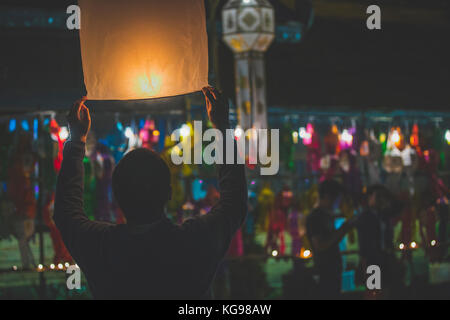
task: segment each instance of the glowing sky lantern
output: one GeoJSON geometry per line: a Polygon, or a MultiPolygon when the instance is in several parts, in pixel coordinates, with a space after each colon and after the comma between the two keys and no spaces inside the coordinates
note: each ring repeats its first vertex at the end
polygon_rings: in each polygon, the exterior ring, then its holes
{"type": "Polygon", "coordinates": [[[80,0],[81,18],[80,40],[84,75],[89,100],[129,100],[155,98],[173,96],[199,91],[203,87],[208,85],[208,50],[204,2],[203,0],[133,0],[121,1],[99,0],[80,0]]]}

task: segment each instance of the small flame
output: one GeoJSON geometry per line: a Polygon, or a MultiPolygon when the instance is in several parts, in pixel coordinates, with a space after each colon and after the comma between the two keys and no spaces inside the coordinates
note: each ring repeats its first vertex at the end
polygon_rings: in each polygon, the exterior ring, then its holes
{"type": "Polygon", "coordinates": [[[150,78],[150,79],[145,75],[140,76],[137,80],[138,84],[138,89],[142,95],[143,94],[144,94],[148,96],[154,96],[160,93],[161,88],[162,84],[162,77],[158,75],[155,73],[151,73],[150,78]]]}

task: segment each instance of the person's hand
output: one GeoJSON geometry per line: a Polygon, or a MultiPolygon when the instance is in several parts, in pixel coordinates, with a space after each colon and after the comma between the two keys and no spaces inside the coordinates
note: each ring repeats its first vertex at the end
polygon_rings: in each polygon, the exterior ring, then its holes
{"type": "Polygon", "coordinates": [[[90,129],[91,125],[91,120],[89,110],[83,103],[87,100],[86,96],[75,102],[70,111],[67,118],[69,124],[70,136],[70,140],[75,142],[80,141],[86,143],[88,133],[90,129]]]}
{"type": "Polygon", "coordinates": [[[222,94],[216,89],[212,87],[206,87],[201,90],[205,96],[207,111],[209,119],[212,123],[214,127],[220,130],[224,130],[229,128],[229,107],[228,103],[222,94]]]}

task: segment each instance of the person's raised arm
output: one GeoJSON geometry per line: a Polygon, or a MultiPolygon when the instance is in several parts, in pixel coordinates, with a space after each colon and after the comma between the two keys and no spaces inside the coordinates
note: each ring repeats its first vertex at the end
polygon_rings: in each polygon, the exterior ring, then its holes
{"type": "MultiPolygon", "coordinates": [[[[193,222],[187,224],[195,228],[199,228],[206,231],[208,244],[214,252],[220,256],[224,255],[234,235],[244,221],[247,213],[247,197],[248,199],[245,171],[245,165],[239,164],[227,164],[224,160],[224,164],[218,165],[218,174],[220,198],[219,202],[213,207],[209,213],[193,222]]],[[[207,87],[202,90],[205,96],[208,116],[215,128],[221,131],[225,141],[226,134],[226,130],[230,129],[229,120],[229,108],[228,103],[219,91],[211,87],[207,87]]],[[[237,155],[236,148],[234,145],[234,155],[237,155]]],[[[224,147],[225,153],[230,151],[224,147]]]]}
{"type": "Polygon", "coordinates": [[[56,191],[54,211],[54,221],[60,232],[67,248],[78,263],[81,263],[84,257],[94,253],[97,244],[95,240],[99,235],[103,231],[109,226],[105,224],[90,221],[84,213],[83,204],[83,186],[84,170],[83,161],[85,154],[85,145],[87,137],[91,124],[91,120],[89,110],[84,104],[87,98],[83,98],[75,103],[69,113],[68,118],[70,133],[70,138],[65,144],[64,149],[62,166],[58,176],[56,191]]]}
{"type": "Polygon", "coordinates": [[[311,240],[312,240],[314,246],[317,251],[321,252],[325,251],[339,243],[344,237],[348,233],[356,226],[357,221],[357,217],[353,217],[345,222],[339,229],[335,230],[332,234],[325,236],[321,234],[313,236],[311,240]]]}

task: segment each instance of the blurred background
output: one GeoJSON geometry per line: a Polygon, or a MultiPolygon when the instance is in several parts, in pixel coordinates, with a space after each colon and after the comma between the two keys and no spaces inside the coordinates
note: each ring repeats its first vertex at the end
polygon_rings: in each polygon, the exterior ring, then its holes
{"type": "MultiPolygon", "coordinates": [[[[450,180],[450,4],[443,0],[378,0],[283,0],[255,1],[255,8],[272,6],[274,26],[268,46],[253,56],[240,47],[228,36],[224,12],[245,5],[247,1],[205,0],[209,49],[209,81],[230,99],[232,121],[239,139],[245,126],[240,119],[247,103],[241,94],[246,90],[260,92],[268,127],[280,129],[280,172],[275,176],[260,177],[258,168],[248,164],[249,217],[235,238],[214,282],[214,296],[219,299],[309,299],[316,295],[316,277],[313,260],[314,253],[306,235],[305,219],[317,203],[318,183],[332,177],[342,182],[347,192],[335,213],[336,229],[348,218],[362,213],[368,207],[366,192],[373,184],[384,185],[395,200],[396,208],[388,218],[393,230],[392,244],[398,281],[389,284],[389,289],[374,297],[365,288],[364,257],[361,253],[360,229],[354,229],[339,243],[343,258],[342,295],[343,299],[398,298],[450,298],[450,267],[448,245],[448,187],[450,180]],[[367,7],[373,3],[381,8],[381,31],[366,28],[367,7]],[[255,61],[262,61],[263,75],[249,82],[255,61]]],[[[78,31],[66,30],[67,7],[76,1],[1,0],[0,8],[0,299],[90,299],[91,295],[85,281],[81,290],[67,291],[65,269],[74,262],[63,245],[52,218],[55,181],[62,159],[62,148],[68,132],[65,114],[73,102],[85,93],[78,31]]],[[[126,222],[111,193],[111,176],[114,166],[128,150],[138,146],[154,149],[168,158],[174,146],[169,137],[173,130],[182,127],[184,136],[192,135],[193,120],[206,120],[203,95],[195,94],[163,99],[120,102],[88,102],[94,120],[85,161],[85,209],[89,218],[116,223],[126,222]]],[[[177,224],[192,216],[207,214],[218,197],[214,166],[172,166],[174,196],[168,208],[169,217],[177,224]]],[[[249,15],[248,25],[255,23],[249,15]]],[[[136,269],[143,269],[136,260],[136,269]]]]}

